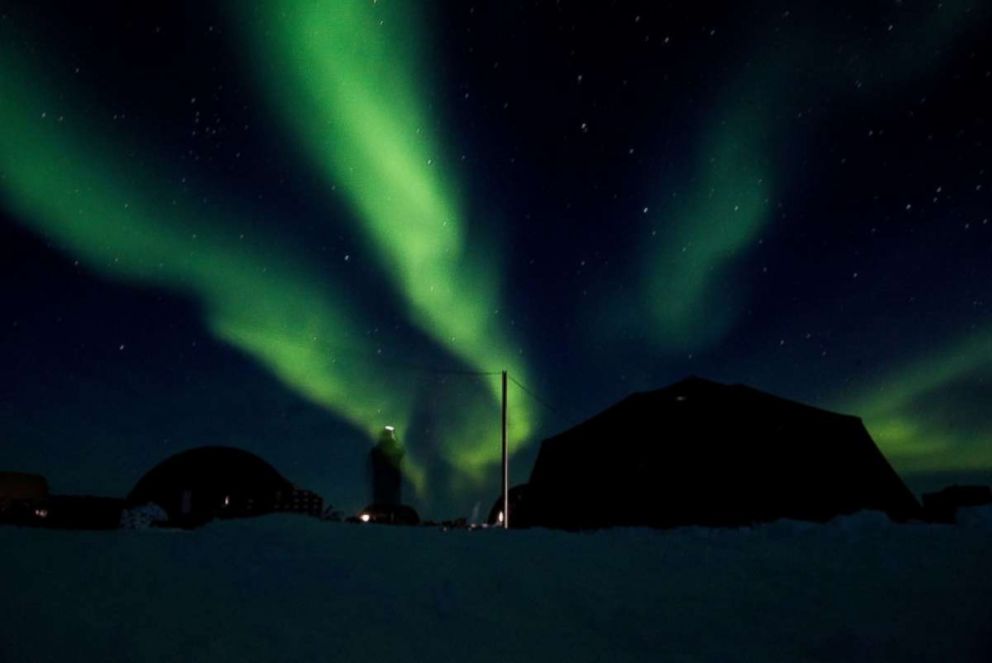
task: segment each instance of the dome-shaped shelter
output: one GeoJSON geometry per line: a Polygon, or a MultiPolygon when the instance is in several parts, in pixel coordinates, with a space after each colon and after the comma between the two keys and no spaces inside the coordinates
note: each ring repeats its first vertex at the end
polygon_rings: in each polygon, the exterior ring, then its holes
{"type": "Polygon", "coordinates": [[[149,471],[140,479],[126,499],[130,505],[157,504],[167,512],[170,524],[185,527],[194,527],[215,518],[228,518],[263,514],[278,510],[297,493],[293,485],[269,464],[254,454],[237,448],[213,446],[191,449],[167,458],[149,471]]]}

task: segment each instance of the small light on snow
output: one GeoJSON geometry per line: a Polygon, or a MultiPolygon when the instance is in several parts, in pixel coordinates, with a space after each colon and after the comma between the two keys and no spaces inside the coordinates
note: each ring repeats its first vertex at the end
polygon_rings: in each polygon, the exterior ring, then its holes
{"type": "Polygon", "coordinates": [[[358,517],[361,521],[366,523],[370,521],[370,515],[367,513],[363,513],[358,517]]]}
{"type": "Polygon", "coordinates": [[[497,519],[498,523],[503,523],[504,521],[504,515],[502,511],[498,511],[497,519]]]}

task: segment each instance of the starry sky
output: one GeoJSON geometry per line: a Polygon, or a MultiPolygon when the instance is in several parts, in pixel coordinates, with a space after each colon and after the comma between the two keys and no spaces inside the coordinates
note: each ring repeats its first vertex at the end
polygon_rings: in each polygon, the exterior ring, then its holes
{"type": "Polygon", "coordinates": [[[147,468],[174,452],[206,444],[235,445],[260,454],[296,483],[350,512],[367,502],[365,455],[383,425],[393,425],[405,447],[409,500],[428,517],[466,516],[479,503],[484,514],[499,490],[499,370],[508,369],[513,482],[527,476],[540,441],[635,391],[661,387],[690,374],[751,385],[789,398],[861,416],[886,455],[916,492],[958,481],[992,482],[992,39],[992,4],[985,2],[734,3],[509,1],[416,3],[393,0],[274,0],[270,2],[6,2],[0,3],[0,466],[45,474],[57,493],[125,494],[147,468]]]}

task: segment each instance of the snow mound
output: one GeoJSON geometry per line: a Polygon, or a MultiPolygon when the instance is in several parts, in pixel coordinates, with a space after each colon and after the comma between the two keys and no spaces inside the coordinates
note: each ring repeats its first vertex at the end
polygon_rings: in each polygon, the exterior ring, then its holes
{"type": "Polygon", "coordinates": [[[975,507],[962,508],[957,511],[956,520],[959,526],[970,528],[979,529],[992,530],[992,504],[975,507]]]}

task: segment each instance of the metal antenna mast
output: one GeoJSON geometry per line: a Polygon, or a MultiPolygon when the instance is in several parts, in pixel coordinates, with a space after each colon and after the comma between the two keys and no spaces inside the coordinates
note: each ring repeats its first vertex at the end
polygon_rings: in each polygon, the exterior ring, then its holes
{"type": "Polygon", "coordinates": [[[507,371],[503,369],[501,373],[502,391],[501,424],[502,440],[502,526],[505,530],[509,528],[509,471],[507,437],[507,371]]]}

